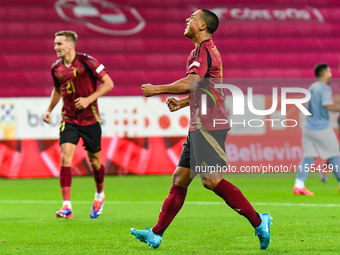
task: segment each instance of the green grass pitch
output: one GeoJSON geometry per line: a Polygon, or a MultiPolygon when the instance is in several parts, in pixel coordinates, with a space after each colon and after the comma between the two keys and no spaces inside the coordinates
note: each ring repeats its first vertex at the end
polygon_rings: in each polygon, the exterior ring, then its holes
{"type": "Polygon", "coordinates": [[[167,195],[171,184],[171,176],[107,176],[105,182],[106,201],[102,216],[93,220],[89,216],[95,189],[92,177],[73,178],[72,189],[72,203],[74,215],[72,220],[57,219],[54,212],[61,208],[61,198],[58,179],[42,179],[0,180],[0,254],[139,254],[286,254],[340,254],[340,195],[335,179],[329,179],[327,183],[323,183],[317,178],[309,178],[306,183],[308,188],[315,193],[315,197],[294,196],[291,191],[295,180],[291,178],[234,178],[228,179],[240,188],[259,213],[268,212],[274,217],[271,232],[271,242],[268,250],[262,252],[259,248],[259,242],[252,227],[244,217],[240,216],[226,205],[212,192],[205,189],[199,179],[195,179],[189,188],[186,203],[164,235],[161,246],[157,250],[150,249],[147,245],[136,240],[129,232],[130,227],[141,229],[147,226],[152,227],[157,220],[162,202],[167,195]]]}

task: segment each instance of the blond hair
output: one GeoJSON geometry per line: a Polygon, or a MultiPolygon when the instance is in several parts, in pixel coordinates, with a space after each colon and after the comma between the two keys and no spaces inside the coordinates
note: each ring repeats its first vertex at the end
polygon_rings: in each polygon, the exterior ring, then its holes
{"type": "Polygon", "coordinates": [[[73,42],[75,46],[76,44],[76,42],[78,37],[77,33],[73,31],[69,31],[63,30],[64,31],[60,31],[56,33],[55,32],[55,37],[60,36],[64,36],[66,37],[66,41],[71,42],[73,42]]]}

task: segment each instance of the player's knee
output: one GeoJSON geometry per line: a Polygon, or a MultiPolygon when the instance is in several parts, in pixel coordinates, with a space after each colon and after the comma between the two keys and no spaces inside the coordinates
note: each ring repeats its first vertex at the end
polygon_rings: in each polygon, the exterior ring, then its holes
{"type": "Polygon", "coordinates": [[[206,189],[213,190],[212,184],[213,186],[213,184],[210,179],[202,179],[202,183],[203,185],[206,189]]]}
{"type": "Polygon", "coordinates": [[[89,159],[90,163],[90,164],[92,168],[97,170],[101,167],[101,163],[100,160],[99,160],[96,158],[91,158],[89,159]]]}
{"type": "Polygon", "coordinates": [[[210,190],[214,190],[216,186],[218,183],[216,179],[210,178],[202,178],[202,183],[205,188],[210,190]]]}
{"type": "Polygon", "coordinates": [[[179,184],[181,179],[179,173],[178,175],[175,171],[172,176],[172,181],[174,185],[178,185],[179,184]]]}
{"type": "Polygon", "coordinates": [[[185,176],[182,175],[175,172],[172,176],[172,183],[177,186],[184,187],[188,187],[190,183],[190,181],[186,180],[185,176]]]}
{"type": "Polygon", "coordinates": [[[72,162],[72,156],[71,156],[66,153],[62,153],[61,156],[61,165],[64,166],[71,166],[72,162]]]}

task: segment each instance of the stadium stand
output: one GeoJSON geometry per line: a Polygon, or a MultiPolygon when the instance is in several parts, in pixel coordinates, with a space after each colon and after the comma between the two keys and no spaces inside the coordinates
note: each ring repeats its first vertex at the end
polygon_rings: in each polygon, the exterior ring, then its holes
{"type": "MultiPolygon", "coordinates": [[[[77,47],[77,52],[85,52],[93,56],[106,65],[117,87],[108,95],[141,95],[140,85],[147,82],[155,84],[171,82],[185,75],[185,65],[188,54],[194,45],[182,35],[186,25],[185,20],[196,8],[208,8],[216,12],[221,19],[220,28],[214,36],[214,41],[222,56],[224,63],[224,77],[247,78],[261,77],[284,78],[300,78],[313,77],[312,67],[318,62],[323,61],[328,62],[332,68],[337,68],[339,63],[340,25],[340,2],[332,0],[326,1],[311,0],[297,1],[269,0],[255,1],[243,0],[239,1],[233,0],[226,3],[221,0],[210,1],[206,0],[163,1],[159,0],[140,1],[132,0],[127,4],[122,0],[90,0],[86,1],[63,0],[1,1],[0,2],[0,97],[26,97],[49,96],[51,91],[52,83],[49,66],[57,59],[53,47],[54,33],[60,30],[75,30],[80,38],[77,47]]],[[[268,93],[265,89],[258,93],[268,93]]],[[[335,78],[340,76],[334,71],[335,78]]]]}

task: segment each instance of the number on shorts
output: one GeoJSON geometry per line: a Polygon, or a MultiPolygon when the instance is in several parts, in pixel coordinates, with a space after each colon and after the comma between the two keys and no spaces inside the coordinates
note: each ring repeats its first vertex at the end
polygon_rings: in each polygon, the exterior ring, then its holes
{"type": "Polygon", "coordinates": [[[60,122],[60,132],[63,132],[65,129],[65,122],[60,122]]]}

